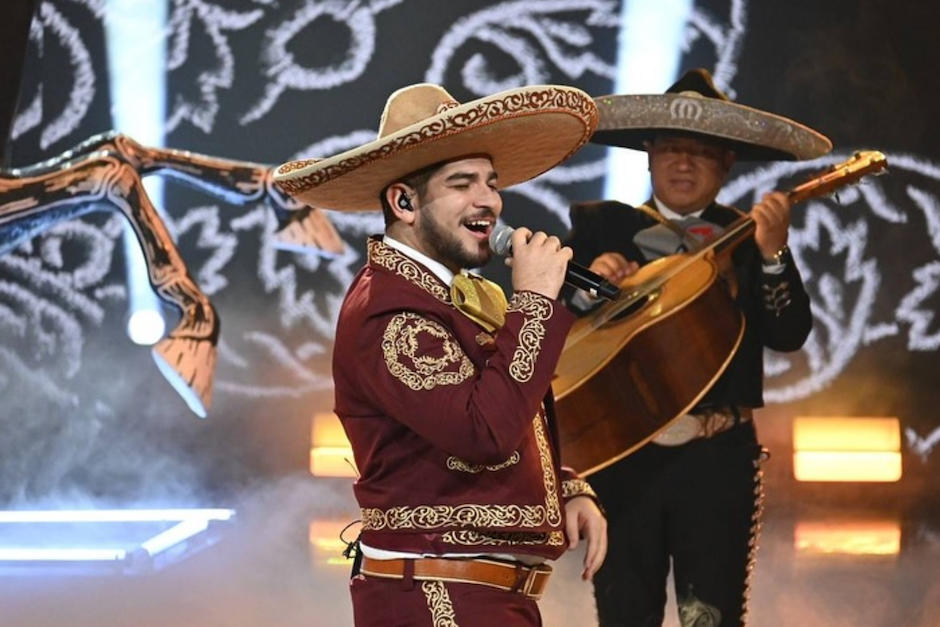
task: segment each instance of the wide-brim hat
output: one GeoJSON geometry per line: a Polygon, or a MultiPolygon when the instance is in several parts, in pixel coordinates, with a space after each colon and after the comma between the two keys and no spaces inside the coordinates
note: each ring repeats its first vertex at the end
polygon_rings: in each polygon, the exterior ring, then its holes
{"type": "Polygon", "coordinates": [[[596,98],[600,121],[591,143],[645,150],[644,143],[665,132],[699,135],[719,140],[734,151],[738,160],[804,160],[820,157],[832,149],[831,141],[821,133],[785,117],[733,102],[713,84],[711,75],[705,69],[695,69],[688,72],[662,94],[644,95],[610,95],[596,98]]]}
{"type": "Polygon", "coordinates": [[[498,186],[502,188],[529,180],[564,161],[589,140],[597,122],[597,109],[591,97],[580,89],[554,85],[536,85],[513,89],[461,104],[440,86],[426,83],[400,88],[389,97],[380,121],[377,140],[325,159],[310,159],[287,162],[276,169],[274,179],[286,192],[311,206],[348,211],[381,209],[380,194],[389,185],[423,168],[472,155],[489,155],[498,174],[498,186]]]}

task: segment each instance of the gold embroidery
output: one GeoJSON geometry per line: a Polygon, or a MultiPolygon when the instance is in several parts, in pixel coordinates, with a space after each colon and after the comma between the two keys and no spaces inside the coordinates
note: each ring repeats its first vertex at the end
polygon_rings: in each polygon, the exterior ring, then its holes
{"type": "Polygon", "coordinates": [[[363,529],[369,530],[430,529],[453,526],[490,528],[503,527],[538,527],[546,522],[546,509],[544,505],[493,505],[464,504],[455,506],[445,505],[421,505],[413,507],[403,506],[382,510],[374,508],[366,508],[362,509],[363,529]]]}
{"type": "Polygon", "coordinates": [[[579,478],[562,481],[562,496],[566,499],[578,496],[591,496],[596,498],[596,493],[587,481],[579,478]]]}
{"type": "Polygon", "coordinates": [[[518,337],[518,344],[509,367],[510,375],[517,381],[521,383],[529,381],[535,372],[535,363],[541,348],[541,344],[546,332],[543,322],[551,317],[553,313],[553,306],[551,301],[545,296],[531,292],[520,292],[513,295],[506,312],[521,312],[525,318],[518,337]]]}
{"type": "Polygon", "coordinates": [[[423,581],[421,587],[426,599],[428,607],[431,613],[433,627],[457,627],[457,623],[455,619],[455,612],[444,582],[437,580],[423,581]]]}
{"type": "Polygon", "coordinates": [[[280,175],[286,174],[290,172],[302,169],[318,162],[320,159],[312,158],[314,159],[308,159],[292,161],[281,165],[277,168],[276,173],[280,175]]]}
{"type": "Polygon", "coordinates": [[[380,266],[396,274],[423,289],[442,302],[450,304],[451,300],[449,288],[442,283],[433,273],[393,248],[386,245],[379,239],[368,239],[368,255],[370,263],[380,266]]]}
{"type": "Polygon", "coordinates": [[[448,469],[453,470],[476,474],[484,470],[495,472],[515,464],[519,461],[520,457],[518,451],[514,451],[512,455],[505,461],[499,464],[493,465],[472,465],[456,457],[452,456],[448,457],[446,464],[448,469]]]}
{"type": "Polygon", "coordinates": [[[514,532],[504,533],[484,533],[472,530],[459,530],[442,533],[442,540],[447,543],[469,546],[479,546],[483,545],[498,546],[526,545],[545,546],[560,546],[565,543],[564,534],[559,531],[544,533],[514,532]]]}
{"type": "Polygon", "coordinates": [[[383,335],[382,348],[387,368],[392,375],[413,390],[429,390],[442,385],[456,385],[468,379],[475,371],[472,363],[448,330],[438,323],[410,312],[403,312],[394,316],[388,324],[383,335]],[[441,355],[429,355],[426,350],[420,352],[419,337],[422,333],[429,335],[435,340],[435,348],[439,347],[441,355]]]}
{"type": "Polygon", "coordinates": [[[553,527],[560,526],[562,518],[558,494],[558,487],[549,445],[541,412],[532,421],[543,474],[543,483],[546,494],[544,503],[536,505],[485,505],[477,504],[401,506],[388,509],[362,508],[363,530],[379,531],[385,529],[393,530],[408,529],[433,530],[448,527],[487,529],[511,527],[533,528],[547,524],[553,527]]]}

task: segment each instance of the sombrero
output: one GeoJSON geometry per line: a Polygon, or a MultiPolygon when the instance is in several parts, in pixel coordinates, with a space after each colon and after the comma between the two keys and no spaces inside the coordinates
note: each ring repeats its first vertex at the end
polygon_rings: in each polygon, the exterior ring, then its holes
{"type": "Polygon", "coordinates": [[[597,109],[590,96],[578,89],[553,85],[536,85],[509,90],[462,104],[458,102],[440,86],[426,83],[408,86],[398,90],[389,97],[380,121],[377,140],[325,159],[309,159],[284,163],[275,170],[274,179],[286,192],[311,206],[346,211],[381,209],[379,195],[386,186],[425,167],[470,155],[489,155],[497,172],[499,188],[529,180],[562,162],[588,141],[597,123],[597,109]]]}
{"type": "Polygon", "coordinates": [[[599,114],[598,127],[592,139],[593,143],[644,150],[644,142],[663,132],[689,133],[718,139],[735,151],[737,160],[806,160],[824,155],[832,149],[831,141],[820,133],[791,119],[733,102],[713,84],[711,75],[705,69],[692,69],[684,75],[663,94],[645,95],[610,95],[596,98],[599,114]]]}

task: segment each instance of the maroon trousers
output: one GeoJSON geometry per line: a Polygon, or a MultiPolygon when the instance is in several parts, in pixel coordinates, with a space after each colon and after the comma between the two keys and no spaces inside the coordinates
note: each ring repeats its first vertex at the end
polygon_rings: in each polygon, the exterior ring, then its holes
{"type": "Polygon", "coordinates": [[[398,580],[374,577],[360,574],[350,581],[355,627],[446,627],[542,626],[541,616],[536,601],[518,593],[500,590],[485,585],[436,581],[398,580]]]}

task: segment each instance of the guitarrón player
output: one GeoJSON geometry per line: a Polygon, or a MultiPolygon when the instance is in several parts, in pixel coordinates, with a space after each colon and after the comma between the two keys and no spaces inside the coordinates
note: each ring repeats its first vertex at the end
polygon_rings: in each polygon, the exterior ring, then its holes
{"type": "MultiPolygon", "coordinates": [[[[753,567],[762,496],[760,465],[763,455],[752,420],[752,410],[762,406],[762,349],[793,351],[801,348],[812,327],[809,299],[787,246],[791,202],[783,192],[769,192],[749,211],[756,224],[754,236],[737,247],[732,257],[737,289],[735,301],[747,321],[742,342],[727,369],[692,410],[643,447],[588,478],[608,513],[610,546],[606,562],[594,579],[600,625],[660,625],[663,619],[668,571],[672,560],[680,618],[682,625],[740,625],[746,621],[749,573],[753,567]]],[[[571,208],[572,230],[566,243],[573,248],[576,260],[616,284],[653,259],[698,247],[740,216],[741,211],[714,202],[735,160],[789,160],[817,158],[832,149],[828,138],[791,120],[732,102],[715,87],[706,70],[691,70],[662,95],[635,96],[627,95],[596,98],[601,118],[592,142],[647,151],[654,197],[638,208],[610,200],[578,204],[571,208]]],[[[572,308],[587,311],[594,303],[584,292],[567,295],[572,308]]],[[[683,355],[676,354],[673,367],[683,369],[683,355]]]]}

